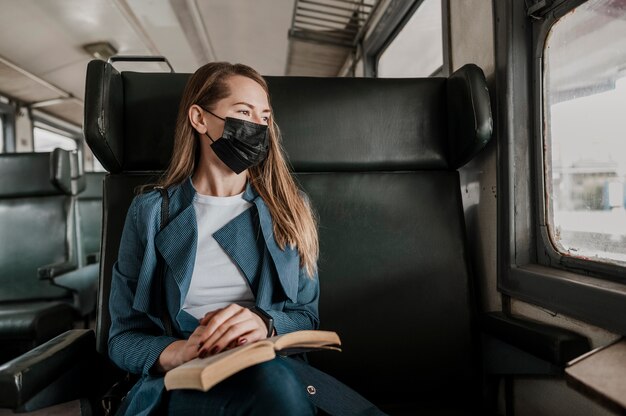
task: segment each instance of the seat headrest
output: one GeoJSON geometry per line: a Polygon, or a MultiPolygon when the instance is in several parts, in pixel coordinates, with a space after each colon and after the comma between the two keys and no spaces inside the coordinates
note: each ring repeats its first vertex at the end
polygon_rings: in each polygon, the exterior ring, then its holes
{"type": "Polygon", "coordinates": [[[71,179],[70,152],[58,148],[49,153],[8,153],[0,154],[0,197],[20,197],[65,194],[70,195],[72,192],[71,179]]]}
{"type": "MultiPolygon", "coordinates": [[[[328,171],[454,169],[469,160],[491,137],[491,111],[484,73],[476,65],[468,64],[448,78],[417,78],[395,79],[353,78],[266,77],[275,118],[281,130],[284,147],[295,172],[328,171]]],[[[166,169],[171,154],[176,116],[180,99],[189,74],[119,72],[103,61],[91,61],[87,70],[84,131],[85,137],[93,152],[107,170],[114,173],[124,171],[157,171],[166,169]]]]}

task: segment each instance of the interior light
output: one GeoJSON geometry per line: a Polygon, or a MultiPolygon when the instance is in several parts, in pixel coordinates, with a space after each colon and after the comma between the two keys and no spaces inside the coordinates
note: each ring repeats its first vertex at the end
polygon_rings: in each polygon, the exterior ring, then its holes
{"type": "Polygon", "coordinates": [[[117,53],[117,50],[111,43],[102,41],[104,42],[97,42],[83,45],[82,48],[88,53],[94,57],[94,58],[106,61],[117,53]]]}

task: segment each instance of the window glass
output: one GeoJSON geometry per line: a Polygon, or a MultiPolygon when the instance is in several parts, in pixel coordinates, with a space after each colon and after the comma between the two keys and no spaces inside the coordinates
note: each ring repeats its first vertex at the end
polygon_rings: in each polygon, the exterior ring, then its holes
{"type": "Polygon", "coordinates": [[[378,77],[428,77],[443,66],[443,41],[441,0],[424,0],[402,29],[381,55],[378,64],[378,77]]]}
{"type": "Polygon", "coordinates": [[[591,0],[564,16],[553,25],[546,42],[544,52],[543,108],[545,151],[544,157],[546,202],[546,220],[550,238],[555,248],[564,255],[604,262],[626,265],[626,115],[626,23],[626,2],[610,0],[591,0]]]}
{"type": "Polygon", "coordinates": [[[73,138],[38,127],[34,127],[33,132],[34,148],[35,152],[50,152],[56,148],[61,148],[67,150],[77,150],[77,143],[73,138]]]}
{"type": "Polygon", "coordinates": [[[86,172],[107,172],[104,168],[94,155],[89,147],[85,146],[83,154],[84,154],[84,167],[86,172]]]}
{"type": "Polygon", "coordinates": [[[96,172],[106,172],[106,170],[96,158],[94,156],[93,161],[93,171],[96,172]]]}
{"type": "Polygon", "coordinates": [[[364,77],[364,69],[363,60],[361,59],[359,59],[356,64],[355,67],[355,72],[354,76],[357,77],[364,77]]]}

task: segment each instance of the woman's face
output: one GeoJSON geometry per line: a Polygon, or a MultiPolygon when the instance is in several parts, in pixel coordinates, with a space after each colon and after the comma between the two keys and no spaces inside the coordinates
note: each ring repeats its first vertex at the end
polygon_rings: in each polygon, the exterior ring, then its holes
{"type": "MultiPolygon", "coordinates": [[[[232,95],[217,102],[212,111],[216,115],[223,118],[230,117],[245,120],[259,124],[268,125],[270,121],[270,108],[266,92],[257,82],[245,76],[236,75],[229,77],[226,81],[232,95]]],[[[209,134],[214,140],[222,136],[225,122],[205,111],[205,121],[206,119],[209,134]]]]}

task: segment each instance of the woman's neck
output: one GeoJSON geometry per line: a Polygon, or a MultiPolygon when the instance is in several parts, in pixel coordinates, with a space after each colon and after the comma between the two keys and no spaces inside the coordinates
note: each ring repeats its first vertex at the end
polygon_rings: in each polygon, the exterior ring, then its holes
{"type": "Polygon", "coordinates": [[[224,175],[216,169],[198,167],[192,177],[193,186],[199,194],[215,196],[232,196],[242,193],[246,187],[247,173],[224,175]]]}
{"type": "Polygon", "coordinates": [[[201,194],[221,197],[237,195],[244,191],[247,179],[247,171],[237,175],[231,172],[227,173],[222,170],[218,166],[201,164],[196,170],[192,177],[193,184],[196,191],[201,194]]]}

